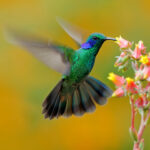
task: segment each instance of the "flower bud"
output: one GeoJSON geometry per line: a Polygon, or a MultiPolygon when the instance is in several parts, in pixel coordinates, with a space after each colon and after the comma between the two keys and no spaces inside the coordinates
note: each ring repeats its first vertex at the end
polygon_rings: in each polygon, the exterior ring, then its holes
{"type": "Polygon", "coordinates": [[[139,58],[143,55],[141,54],[145,54],[146,48],[144,46],[143,42],[141,41],[140,40],[138,44],[136,44],[135,49],[132,54],[132,57],[136,59],[141,59],[139,58]]]}
{"type": "Polygon", "coordinates": [[[125,82],[125,81],[124,77],[119,76],[113,73],[109,73],[108,79],[112,81],[116,86],[122,86],[125,82]]]}
{"type": "Polygon", "coordinates": [[[141,49],[140,49],[136,46],[135,50],[133,51],[132,56],[134,59],[140,59],[140,58],[142,54],[141,53],[141,49]]]}
{"type": "Polygon", "coordinates": [[[120,36],[121,37],[117,37],[116,40],[117,40],[116,42],[122,50],[123,49],[131,48],[132,44],[132,43],[124,39],[120,36]]]}
{"type": "Polygon", "coordinates": [[[143,77],[143,71],[139,69],[139,70],[135,72],[135,81],[141,80],[145,79],[143,77]]]}
{"type": "Polygon", "coordinates": [[[127,79],[126,77],[126,82],[127,82],[126,86],[126,90],[132,93],[137,93],[137,86],[134,81],[133,79],[128,77],[127,79]]]}
{"type": "Polygon", "coordinates": [[[116,90],[115,90],[112,96],[113,97],[120,97],[124,96],[124,91],[122,87],[120,87],[116,90]]]}
{"type": "Polygon", "coordinates": [[[115,67],[117,67],[123,65],[129,58],[128,54],[127,56],[123,51],[120,56],[118,58],[115,63],[115,67]]]}
{"type": "Polygon", "coordinates": [[[143,72],[143,78],[145,79],[150,78],[150,67],[146,66],[145,66],[142,72],[143,72]]]}
{"type": "Polygon", "coordinates": [[[143,41],[139,41],[140,42],[136,45],[138,48],[138,50],[139,48],[144,55],[146,52],[146,48],[143,43],[143,41]]]}

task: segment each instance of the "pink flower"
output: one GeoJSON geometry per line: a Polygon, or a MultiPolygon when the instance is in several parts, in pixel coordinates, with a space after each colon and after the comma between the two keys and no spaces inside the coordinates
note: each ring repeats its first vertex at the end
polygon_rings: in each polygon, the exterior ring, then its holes
{"type": "Polygon", "coordinates": [[[135,101],[135,105],[139,108],[144,107],[148,104],[148,100],[142,97],[140,97],[135,101]]]}
{"type": "Polygon", "coordinates": [[[116,43],[118,44],[120,48],[124,49],[131,48],[132,44],[132,43],[126,40],[120,36],[121,37],[117,37],[116,40],[117,40],[116,43]]]}
{"type": "Polygon", "coordinates": [[[117,59],[115,63],[115,67],[116,67],[120,66],[124,64],[128,58],[128,55],[125,54],[125,52],[122,52],[121,54],[117,59]]]}
{"type": "Polygon", "coordinates": [[[142,54],[141,53],[141,49],[140,49],[136,46],[135,50],[133,51],[132,56],[133,58],[138,59],[140,58],[142,54]]]}
{"type": "Polygon", "coordinates": [[[138,47],[138,50],[139,48],[144,55],[146,52],[146,48],[143,43],[143,41],[139,41],[139,43],[135,46],[138,47]]]}
{"type": "Polygon", "coordinates": [[[128,77],[127,79],[126,77],[126,83],[127,81],[126,86],[126,90],[129,92],[134,93],[138,93],[137,89],[137,85],[135,83],[133,79],[128,77]]]}
{"type": "Polygon", "coordinates": [[[124,96],[124,91],[122,87],[120,87],[116,90],[115,90],[112,96],[113,97],[120,97],[124,96]]]}
{"type": "Polygon", "coordinates": [[[143,55],[141,54],[145,54],[146,49],[142,41],[139,41],[138,45],[137,43],[135,49],[132,54],[132,57],[136,59],[138,59],[143,55]]]}
{"type": "Polygon", "coordinates": [[[143,80],[145,78],[143,77],[144,65],[142,64],[138,67],[139,66],[136,67],[135,65],[135,67],[132,65],[135,69],[134,68],[135,74],[135,78],[136,82],[138,80],[143,80]]]}
{"type": "Polygon", "coordinates": [[[143,70],[143,78],[146,79],[150,80],[150,67],[149,66],[145,66],[143,70]]]}
{"type": "Polygon", "coordinates": [[[126,55],[125,52],[123,52],[120,54],[120,58],[121,56],[122,58],[126,55]]]}
{"type": "Polygon", "coordinates": [[[113,73],[109,73],[108,79],[112,81],[116,86],[122,86],[125,82],[125,78],[117,75],[113,73]]]}
{"type": "Polygon", "coordinates": [[[135,79],[136,81],[139,80],[143,80],[143,70],[138,69],[140,70],[136,71],[135,75],[135,79]]]}
{"type": "Polygon", "coordinates": [[[135,72],[135,80],[141,80],[145,79],[149,81],[150,81],[150,66],[144,66],[144,68],[142,67],[138,70],[135,72]]]}

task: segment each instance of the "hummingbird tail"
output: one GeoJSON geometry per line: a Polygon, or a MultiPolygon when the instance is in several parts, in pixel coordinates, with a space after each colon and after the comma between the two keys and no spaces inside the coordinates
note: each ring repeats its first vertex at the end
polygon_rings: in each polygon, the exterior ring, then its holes
{"type": "Polygon", "coordinates": [[[58,108],[58,107],[60,100],[60,91],[62,86],[63,80],[62,80],[60,81],[59,82],[48,96],[47,96],[42,105],[43,106],[43,110],[42,113],[45,114],[45,118],[48,118],[48,116],[51,120],[54,115],[56,116],[58,108]]]}
{"type": "Polygon", "coordinates": [[[103,83],[95,78],[90,76],[88,76],[85,83],[89,93],[94,101],[98,104],[101,105],[103,105],[107,103],[107,98],[109,98],[112,94],[112,90],[103,83]]]}
{"type": "Polygon", "coordinates": [[[68,117],[72,115],[73,114],[77,116],[81,116],[86,112],[92,112],[94,111],[96,107],[95,108],[94,100],[97,104],[102,105],[103,105],[107,102],[107,98],[111,96],[112,95],[112,91],[104,84],[98,80],[90,76],[88,76],[81,84],[77,86],[73,92],[74,93],[70,93],[68,92],[64,97],[61,93],[62,89],[62,84],[64,81],[64,79],[61,80],[47,97],[43,104],[43,113],[45,114],[45,118],[48,118],[53,119],[54,117],[58,117],[57,118],[63,115],[64,117],[68,117]]]}

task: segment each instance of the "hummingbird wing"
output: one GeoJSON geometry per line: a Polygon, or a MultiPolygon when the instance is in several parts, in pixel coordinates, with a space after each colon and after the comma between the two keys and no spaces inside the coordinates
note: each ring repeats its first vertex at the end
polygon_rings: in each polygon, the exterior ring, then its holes
{"type": "Polygon", "coordinates": [[[66,30],[66,32],[77,44],[79,46],[83,43],[85,39],[88,35],[88,32],[75,25],[72,24],[67,21],[66,21],[63,19],[59,17],[56,18],[56,19],[59,24],[64,30],[65,32],[66,30]]]}
{"type": "Polygon", "coordinates": [[[15,45],[18,45],[24,48],[29,52],[33,54],[32,55],[45,64],[49,67],[65,75],[69,73],[70,69],[71,62],[71,58],[75,51],[71,48],[59,45],[60,44],[54,44],[47,40],[44,40],[42,39],[24,36],[20,34],[16,34],[16,32],[7,32],[9,31],[5,32],[6,37],[9,42],[15,45]]]}

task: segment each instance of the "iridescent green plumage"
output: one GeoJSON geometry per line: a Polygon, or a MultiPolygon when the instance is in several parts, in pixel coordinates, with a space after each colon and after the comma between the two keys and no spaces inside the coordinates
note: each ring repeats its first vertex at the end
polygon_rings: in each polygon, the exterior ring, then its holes
{"type": "Polygon", "coordinates": [[[86,112],[91,112],[95,110],[95,106],[94,101],[99,104],[102,105],[106,103],[108,97],[111,96],[112,92],[108,87],[101,82],[96,79],[92,77],[88,76],[92,69],[93,68],[96,56],[104,41],[109,40],[114,40],[116,39],[106,37],[102,34],[96,33],[91,34],[88,38],[86,42],[82,44],[80,38],[76,38],[78,34],[75,35],[73,30],[70,32],[68,27],[68,23],[61,20],[59,24],[63,24],[63,27],[69,34],[81,47],[76,51],[71,48],[57,44],[44,40],[39,39],[31,38],[17,34],[7,34],[8,39],[13,43],[24,47],[30,52],[37,58],[48,66],[63,74],[61,81],[55,87],[45,100],[43,104],[43,113],[45,114],[45,118],[49,117],[51,120],[55,117],[63,116],[67,117],[73,114],[76,115],[82,115],[86,112]]]}
{"type": "Polygon", "coordinates": [[[70,69],[68,74],[64,76],[61,84],[60,87],[61,88],[57,94],[55,95],[59,95],[59,100],[57,99],[55,100],[57,101],[52,104],[47,103],[50,102],[52,98],[49,97],[45,100],[43,113],[45,113],[45,118],[50,117],[50,119],[55,118],[53,117],[58,117],[61,115],[67,116],[67,117],[71,115],[71,114],[80,115],[84,114],[86,112],[91,112],[95,110],[95,106],[93,100],[95,100],[98,104],[102,105],[106,103],[107,99],[111,94],[111,90],[102,83],[99,81],[91,77],[88,77],[88,75],[91,71],[93,67],[95,60],[97,54],[104,41],[108,39],[103,35],[98,33],[94,33],[89,36],[86,43],[87,43],[91,42],[91,38],[93,40],[94,38],[94,46],[92,43],[92,47],[88,45],[82,47],[76,51],[71,53],[70,58],[70,69]],[[56,108],[54,110],[52,114],[51,109],[51,108],[48,108],[48,106],[52,106],[52,108],[56,108]],[[63,102],[63,106],[61,106],[62,104],[63,102]],[[60,108],[62,108],[61,112],[60,108]]]}

